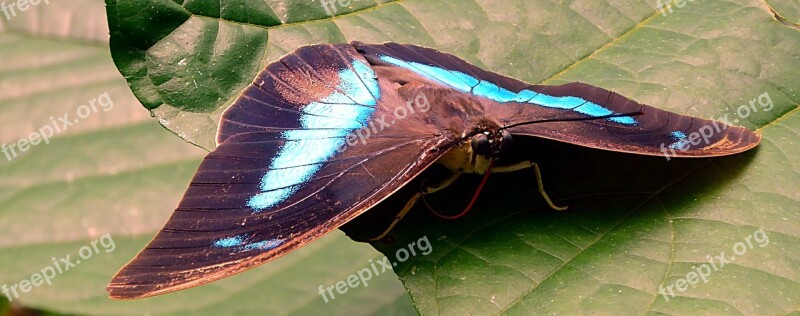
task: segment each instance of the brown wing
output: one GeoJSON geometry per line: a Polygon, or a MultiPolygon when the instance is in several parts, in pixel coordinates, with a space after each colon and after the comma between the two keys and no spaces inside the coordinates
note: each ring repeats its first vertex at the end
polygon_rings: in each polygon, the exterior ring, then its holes
{"type": "Polygon", "coordinates": [[[396,107],[405,105],[391,88],[384,92],[376,75],[367,62],[349,45],[317,45],[304,47],[268,66],[223,115],[219,136],[219,146],[205,158],[179,205],[166,225],[138,256],[120,270],[107,287],[111,297],[126,299],[146,297],[200,285],[244,271],[288,253],[320,237],[362,213],[398,189],[438,159],[449,143],[447,136],[421,121],[420,116],[410,116],[389,126],[379,125],[396,107]]]}
{"type": "Polygon", "coordinates": [[[372,64],[396,67],[405,71],[410,79],[449,87],[459,91],[494,101],[494,105],[486,108],[487,116],[498,118],[507,126],[530,121],[587,118],[638,112],[642,115],[582,121],[552,122],[520,126],[508,129],[514,134],[540,137],[600,149],[647,155],[663,155],[668,157],[707,157],[728,155],[742,152],[757,146],[761,139],[760,135],[741,127],[735,127],[723,123],[666,111],[642,104],[605,89],[581,83],[572,83],[556,86],[533,85],[478,68],[455,56],[432,49],[411,45],[392,43],[374,45],[355,42],[353,44],[372,64]]]}

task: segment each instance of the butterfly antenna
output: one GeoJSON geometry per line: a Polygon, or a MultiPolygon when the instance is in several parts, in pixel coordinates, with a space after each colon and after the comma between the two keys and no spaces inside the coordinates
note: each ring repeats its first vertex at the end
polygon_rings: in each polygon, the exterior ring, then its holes
{"type": "Polygon", "coordinates": [[[613,114],[595,117],[574,118],[562,119],[548,119],[536,120],[524,122],[517,123],[500,128],[502,130],[525,125],[530,125],[539,123],[556,122],[581,121],[586,121],[606,119],[612,118],[633,116],[637,116],[644,115],[644,112],[638,111],[637,112],[621,113],[617,114],[613,114]]]}

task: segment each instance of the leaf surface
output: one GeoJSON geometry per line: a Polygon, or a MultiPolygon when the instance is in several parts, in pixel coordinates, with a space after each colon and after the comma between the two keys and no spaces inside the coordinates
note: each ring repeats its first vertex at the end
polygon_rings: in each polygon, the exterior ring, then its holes
{"type": "MultiPolygon", "coordinates": [[[[635,1],[444,0],[354,1],[330,18],[319,2],[267,1],[267,7],[253,7],[254,17],[211,8],[199,9],[169,1],[108,0],[114,59],[139,99],[172,131],[201,147],[212,148],[220,114],[264,66],[300,46],[325,42],[402,42],[434,47],[457,55],[481,67],[533,83],[555,84],[579,81],[613,90],[643,103],[684,114],[728,120],[763,133],[764,141],[758,150],[734,157],[710,160],[671,160],[606,153],[538,140],[529,145],[544,169],[547,190],[558,202],[571,206],[568,212],[556,213],[543,206],[529,173],[496,176],[473,214],[457,222],[439,222],[418,206],[393,234],[399,241],[395,247],[375,245],[393,259],[398,248],[425,235],[431,239],[433,252],[398,265],[396,269],[422,314],[533,314],[556,313],[692,314],[699,309],[715,314],[786,314],[800,310],[800,278],[797,267],[800,260],[800,183],[797,164],[800,92],[800,39],[794,2],[777,0],[683,1],[668,8],[659,6],[663,1],[635,1]],[[676,285],[723,251],[728,255],[749,238],[751,247],[722,269],[680,291],[676,285]],[[153,31],[126,19],[146,5],[149,19],[169,21],[153,31]],[[762,247],[753,238],[760,228],[770,241],[762,247]],[[674,297],[658,292],[673,285],[674,297]]],[[[456,212],[463,206],[456,202],[468,194],[454,189],[440,193],[439,208],[456,212]]]]}

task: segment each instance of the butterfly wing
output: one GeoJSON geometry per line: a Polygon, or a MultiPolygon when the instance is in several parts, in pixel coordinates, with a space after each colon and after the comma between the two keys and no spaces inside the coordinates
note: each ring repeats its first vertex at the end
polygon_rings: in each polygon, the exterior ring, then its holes
{"type": "Polygon", "coordinates": [[[438,159],[451,141],[441,131],[411,115],[393,126],[377,128],[371,121],[382,117],[401,103],[396,92],[384,86],[366,61],[349,45],[316,45],[301,48],[267,67],[223,115],[218,135],[218,147],[204,159],[177,209],[155,239],[116,275],[107,288],[112,298],[140,298],[178,290],[210,282],[251,268],[281,256],[325,234],[357,216],[395,191],[438,159]]]}
{"type": "Polygon", "coordinates": [[[404,70],[408,81],[420,81],[447,86],[461,92],[468,93],[494,101],[496,106],[486,108],[488,116],[496,117],[507,126],[537,120],[568,120],[638,112],[643,114],[635,116],[625,116],[594,120],[550,122],[525,125],[509,128],[512,134],[540,137],[598,149],[649,155],[664,155],[668,157],[707,157],[729,155],[745,151],[756,146],[760,141],[760,136],[744,128],[731,126],[723,123],[666,111],[636,102],[611,91],[581,83],[571,83],[557,86],[533,85],[478,68],[457,57],[433,49],[404,44],[388,43],[373,45],[354,42],[353,46],[373,64],[397,67],[404,70]]]}

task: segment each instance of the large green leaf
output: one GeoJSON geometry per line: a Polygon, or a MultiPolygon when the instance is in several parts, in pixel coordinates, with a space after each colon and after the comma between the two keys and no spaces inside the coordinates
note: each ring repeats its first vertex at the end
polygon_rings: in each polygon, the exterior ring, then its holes
{"type": "Polygon", "coordinates": [[[768,4],[778,20],[791,27],[800,28],[800,2],[796,1],[788,0],[768,0],[767,3],[768,4]]]}
{"type": "MultiPolygon", "coordinates": [[[[353,312],[363,314],[392,310],[402,314],[414,314],[409,295],[392,273],[373,279],[368,288],[356,288],[326,304],[317,293],[318,285],[331,285],[355,272],[353,266],[365,266],[380,254],[368,245],[352,243],[340,233],[334,234],[300,251],[254,271],[203,287],[146,300],[125,302],[108,300],[105,287],[110,278],[147,243],[167,219],[179,200],[205,151],[184,142],[160,126],[138,102],[113,64],[106,41],[108,36],[103,1],[50,0],[48,4],[20,11],[10,20],[0,19],[0,144],[12,144],[67,114],[70,121],[77,118],[78,107],[107,92],[115,106],[106,112],[101,108],[50,139],[49,144],[39,143],[10,161],[0,152],[0,285],[12,286],[53,264],[50,258],[78,257],[79,249],[109,232],[116,247],[109,253],[103,251],[53,279],[51,285],[40,285],[14,299],[14,303],[28,307],[72,314],[243,314],[308,314],[353,312]]],[[[0,314],[6,314],[6,300],[0,300],[0,314]]]]}
{"type": "MultiPolygon", "coordinates": [[[[367,42],[397,41],[432,46],[458,55],[482,67],[534,83],[584,82],[612,89],[634,99],[671,111],[704,117],[722,117],[763,133],[764,142],[758,150],[734,157],[710,160],[670,160],[601,152],[535,140],[529,144],[543,168],[550,195],[571,206],[568,212],[556,213],[543,206],[527,173],[497,176],[473,215],[455,222],[440,222],[418,207],[393,233],[398,246],[374,245],[392,258],[399,247],[426,235],[433,244],[433,253],[399,264],[395,269],[411,293],[418,310],[425,314],[573,314],[577,313],[692,314],[700,310],[715,314],[785,314],[800,311],[800,176],[796,157],[800,127],[800,80],[800,33],[796,24],[796,0],[679,1],[671,8],[659,8],[664,1],[633,1],[445,0],[353,1],[354,6],[329,19],[316,1],[269,1],[252,15],[237,14],[237,8],[182,6],[170,1],[107,0],[114,60],[137,96],[170,129],[191,142],[210,149],[220,114],[263,66],[302,45],[357,40],[367,42]],[[766,247],[755,246],[703,282],[669,298],[658,291],[680,282],[690,272],[724,251],[727,255],[761,228],[770,239],[766,247]],[[139,21],[165,21],[154,26],[139,21]],[[772,107],[759,107],[758,98],[772,107]]],[[[443,202],[463,199],[464,193],[455,188],[440,194],[438,208],[457,211],[461,204],[443,202]]]]}

